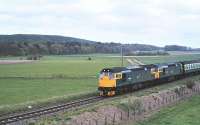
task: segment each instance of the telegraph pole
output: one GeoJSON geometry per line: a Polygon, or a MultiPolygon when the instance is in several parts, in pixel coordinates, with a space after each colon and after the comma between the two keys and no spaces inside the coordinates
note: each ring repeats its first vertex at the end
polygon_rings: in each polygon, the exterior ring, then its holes
{"type": "Polygon", "coordinates": [[[121,67],[123,67],[123,45],[121,43],[121,67]]]}

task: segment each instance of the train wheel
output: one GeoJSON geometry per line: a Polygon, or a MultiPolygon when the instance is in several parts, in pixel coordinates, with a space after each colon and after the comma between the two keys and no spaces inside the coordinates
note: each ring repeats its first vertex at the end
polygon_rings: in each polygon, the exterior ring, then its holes
{"type": "Polygon", "coordinates": [[[115,91],[111,91],[111,95],[114,96],[115,95],[115,91]]]}
{"type": "Polygon", "coordinates": [[[104,95],[102,90],[99,94],[101,96],[103,96],[104,95]]]}

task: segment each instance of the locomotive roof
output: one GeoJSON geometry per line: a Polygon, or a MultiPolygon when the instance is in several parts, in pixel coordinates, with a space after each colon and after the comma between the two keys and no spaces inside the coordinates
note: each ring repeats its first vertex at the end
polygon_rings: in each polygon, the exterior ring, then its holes
{"type": "Polygon", "coordinates": [[[102,72],[105,72],[103,71],[109,72],[107,71],[114,73],[115,73],[127,70],[127,68],[125,67],[114,67],[110,68],[106,68],[102,69],[101,73],[102,72]]]}
{"type": "Polygon", "coordinates": [[[126,67],[119,67],[105,68],[100,71],[103,72],[108,72],[117,73],[122,71],[131,70],[135,70],[133,71],[138,70],[142,70],[146,68],[149,69],[155,67],[157,67],[168,66],[168,67],[176,65],[181,63],[185,64],[196,63],[200,63],[200,60],[193,60],[191,61],[183,61],[179,62],[167,63],[150,64],[146,65],[140,65],[137,67],[130,67],[132,66],[126,67]]]}
{"type": "Polygon", "coordinates": [[[186,64],[195,63],[200,63],[200,59],[198,60],[186,61],[185,61],[180,62],[186,64]]]}

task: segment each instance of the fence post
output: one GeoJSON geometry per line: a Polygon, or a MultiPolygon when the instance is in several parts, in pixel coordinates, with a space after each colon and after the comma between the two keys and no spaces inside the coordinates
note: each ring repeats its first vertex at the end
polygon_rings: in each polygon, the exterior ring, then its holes
{"type": "Polygon", "coordinates": [[[181,89],[181,97],[183,97],[183,89],[181,89]]]}
{"type": "Polygon", "coordinates": [[[105,125],[107,125],[107,116],[105,116],[105,125]]]}
{"type": "Polygon", "coordinates": [[[113,125],[115,124],[115,116],[116,116],[114,112],[113,121],[113,125]]]}
{"type": "Polygon", "coordinates": [[[164,100],[165,100],[163,96],[162,98],[162,105],[164,105],[164,100]]]}
{"type": "Polygon", "coordinates": [[[154,100],[153,107],[153,109],[156,109],[156,100],[154,100]]]}
{"type": "Polygon", "coordinates": [[[91,125],[91,120],[89,120],[89,125],[91,125]]]}
{"type": "Polygon", "coordinates": [[[129,112],[130,112],[128,107],[128,112],[127,116],[128,118],[126,119],[129,119],[129,112]]]}
{"type": "Polygon", "coordinates": [[[148,107],[149,112],[151,109],[151,102],[147,103],[149,104],[148,107]]]}
{"type": "Polygon", "coordinates": [[[185,89],[184,90],[184,99],[187,98],[187,93],[185,89]]]}
{"type": "Polygon", "coordinates": [[[98,125],[98,122],[96,118],[95,121],[95,125],[98,125]]]}
{"type": "Polygon", "coordinates": [[[123,120],[122,115],[122,110],[121,112],[121,118],[119,119],[123,120]]]}
{"type": "Polygon", "coordinates": [[[135,108],[133,111],[133,118],[135,121],[135,108]]]}

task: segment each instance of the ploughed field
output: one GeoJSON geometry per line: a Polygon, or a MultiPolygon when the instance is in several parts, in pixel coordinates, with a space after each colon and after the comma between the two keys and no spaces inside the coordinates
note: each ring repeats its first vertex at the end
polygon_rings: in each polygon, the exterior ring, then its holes
{"type": "MultiPolygon", "coordinates": [[[[121,64],[120,59],[122,58],[118,55],[102,54],[95,54],[93,55],[82,55],[60,56],[46,56],[41,59],[43,60],[35,61],[30,63],[14,64],[1,64],[0,67],[0,110],[6,107],[13,107],[17,105],[24,105],[36,102],[47,101],[55,98],[59,98],[77,96],[82,95],[88,93],[97,91],[98,73],[101,69],[107,67],[120,66],[121,64]],[[88,60],[88,57],[91,57],[91,60],[88,60]]],[[[197,59],[200,58],[200,54],[192,54],[188,55],[179,55],[143,57],[135,57],[145,64],[164,62],[172,62],[176,61],[197,59]]],[[[125,65],[127,66],[126,58],[134,58],[132,57],[125,57],[125,65]]],[[[13,59],[11,58],[5,58],[8,59],[13,59]]]]}

